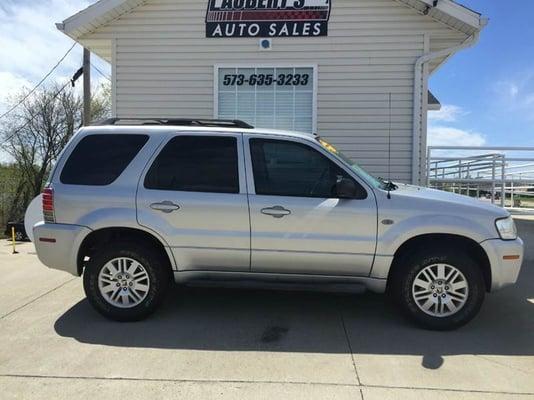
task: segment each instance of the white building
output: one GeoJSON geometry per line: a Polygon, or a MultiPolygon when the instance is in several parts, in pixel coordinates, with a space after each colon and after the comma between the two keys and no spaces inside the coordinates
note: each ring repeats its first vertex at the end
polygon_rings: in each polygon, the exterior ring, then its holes
{"type": "Polygon", "coordinates": [[[454,53],[475,43],[486,22],[480,15],[450,0],[101,0],[58,25],[58,29],[112,64],[113,113],[119,117],[180,117],[242,119],[255,126],[285,128],[317,132],[371,172],[380,176],[388,175],[388,152],[392,177],[405,182],[419,182],[425,172],[424,163],[428,109],[440,104],[429,105],[428,78],[454,53]]]}

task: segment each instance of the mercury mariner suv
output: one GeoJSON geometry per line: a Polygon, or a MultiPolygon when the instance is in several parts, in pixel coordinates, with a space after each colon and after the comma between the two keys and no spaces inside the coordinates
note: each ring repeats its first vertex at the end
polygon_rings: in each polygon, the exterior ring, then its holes
{"type": "Polygon", "coordinates": [[[104,316],[121,321],[140,320],[155,311],[173,280],[183,285],[211,285],[338,290],[367,289],[380,293],[387,292],[406,314],[421,325],[433,329],[453,329],[471,320],[481,308],[485,294],[516,282],[523,258],[523,245],[508,211],[468,197],[374,178],[317,135],[254,128],[241,121],[156,119],[131,121],[114,119],[80,130],[68,143],[52,172],[42,196],[44,220],[34,226],[34,239],[39,259],[47,266],[82,277],[88,301],[104,316]]]}

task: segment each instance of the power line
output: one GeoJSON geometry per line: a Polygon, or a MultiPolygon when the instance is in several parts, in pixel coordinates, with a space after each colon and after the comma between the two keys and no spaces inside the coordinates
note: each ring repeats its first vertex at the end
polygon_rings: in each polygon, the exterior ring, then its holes
{"type": "Polygon", "coordinates": [[[64,60],[73,49],[76,45],[76,41],[56,64],[39,82],[35,87],[16,104],[7,111],[1,115],[0,114],[0,119],[4,117],[10,113],[18,107],[29,97],[38,89],[41,85],[57,68],[64,60]]]}
{"type": "MultiPolygon", "coordinates": [[[[27,121],[6,138],[4,139],[4,143],[8,142],[9,141],[16,135],[34,121],[38,114],[35,114],[27,121]]],[[[51,101],[50,102],[54,101],[65,88],[71,84],[71,81],[67,81],[52,97],[51,101]]]]}
{"type": "Polygon", "coordinates": [[[111,78],[106,74],[104,73],[97,67],[92,63],[90,65],[103,77],[109,81],[111,82],[111,78]]]}
{"type": "MultiPolygon", "coordinates": [[[[68,81],[54,94],[49,102],[53,102],[66,87],[70,84],[74,87],[76,80],[83,74],[79,72],[83,70],[83,68],[80,68],[69,81],[68,81]]],[[[5,143],[6,142],[10,140],[17,134],[22,130],[25,128],[35,119],[37,115],[33,115],[28,121],[18,128],[10,135],[5,139],[5,143]]]]}

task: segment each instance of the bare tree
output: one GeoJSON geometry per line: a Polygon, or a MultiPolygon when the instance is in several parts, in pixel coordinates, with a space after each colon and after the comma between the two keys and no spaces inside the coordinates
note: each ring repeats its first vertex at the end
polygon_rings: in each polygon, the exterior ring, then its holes
{"type": "MultiPolygon", "coordinates": [[[[1,135],[3,139],[3,150],[11,156],[19,175],[15,197],[9,211],[10,218],[14,219],[22,216],[30,200],[40,193],[53,164],[68,141],[82,124],[83,103],[80,96],[71,88],[54,85],[35,93],[28,99],[13,113],[9,117],[1,129],[1,135]]],[[[100,119],[108,115],[110,108],[109,90],[105,88],[96,93],[92,100],[93,120],[100,119]]],[[[24,92],[14,98],[14,101],[25,96],[24,92]]]]}

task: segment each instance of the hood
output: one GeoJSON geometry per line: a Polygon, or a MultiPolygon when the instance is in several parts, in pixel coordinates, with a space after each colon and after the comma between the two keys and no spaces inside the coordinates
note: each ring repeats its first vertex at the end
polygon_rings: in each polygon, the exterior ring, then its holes
{"type": "Polygon", "coordinates": [[[450,210],[453,211],[459,208],[467,208],[472,209],[472,212],[479,213],[485,213],[493,216],[497,218],[510,216],[509,212],[502,208],[483,201],[466,196],[429,188],[397,183],[398,189],[390,193],[393,196],[399,196],[412,199],[416,203],[424,202],[427,206],[434,202],[436,207],[440,207],[444,211],[450,210]]]}

